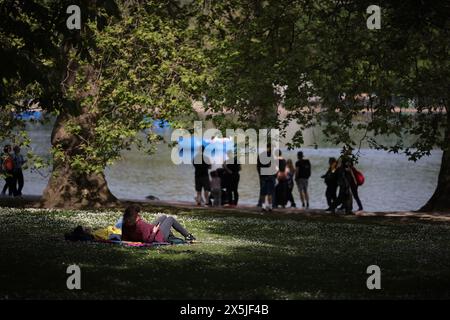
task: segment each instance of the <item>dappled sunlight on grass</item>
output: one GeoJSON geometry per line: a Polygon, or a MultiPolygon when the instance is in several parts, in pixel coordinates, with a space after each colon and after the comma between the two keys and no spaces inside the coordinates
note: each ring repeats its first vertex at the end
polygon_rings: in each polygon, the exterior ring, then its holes
{"type": "Polygon", "coordinates": [[[178,220],[200,240],[197,244],[151,248],[128,248],[109,244],[72,242],[64,241],[63,234],[80,225],[96,228],[114,224],[121,215],[121,211],[82,211],[19,209],[0,209],[0,255],[7,258],[1,260],[0,288],[0,298],[28,297],[39,298],[153,298],[282,299],[348,298],[422,297],[448,297],[450,290],[449,257],[450,225],[425,223],[395,223],[379,220],[373,221],[318,219],[294,219],[258,216],[240,216],[167,209],[142,213],[145,219],[151,221],[159,214],[175,214],[178,220]],[[365,287],[367,265],[378,264],[383,272],[383,291],[371,292],[365,287]],[[82,271],[82,290],[74,292],[65,289],[66,269],[69,264],[78,264],[82,271]]]}

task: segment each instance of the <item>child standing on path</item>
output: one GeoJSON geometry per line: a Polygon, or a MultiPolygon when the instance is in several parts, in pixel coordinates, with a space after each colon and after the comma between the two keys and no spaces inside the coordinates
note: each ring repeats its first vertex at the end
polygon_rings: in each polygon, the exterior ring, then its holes
{"type": "Polygon", "coordinates": [[[217,171],[218,170],[213,170],[215,171],[210,172],[211,180],[210,184],[211,188],[211,192],[213,199],[213,207],[217,207],[222,205],[222,195],[221,180],[217,171]]]}

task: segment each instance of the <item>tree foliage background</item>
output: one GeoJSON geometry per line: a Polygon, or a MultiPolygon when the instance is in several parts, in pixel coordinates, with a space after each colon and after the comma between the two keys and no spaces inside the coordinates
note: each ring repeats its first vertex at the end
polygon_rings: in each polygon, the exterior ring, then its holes
{"type": "Polygon", "coordinates": [[[192,15],[199,13],[198,2],[181,5],[176,1],[33,1],[3,0],[0,5],[3,18],[1,23],[2,61],[9,64],[2,74],[1,103],[4,117],[8,117],[10,121],[2,123],[2,132],[6,137],[18,123],[10,112],[28,108],[20,103],[24,97],[34,97],[41,107],[57,116],[52,136],[53,172],[44,195],[44,202],[50,206],[105,204],[113,200],[103,176],[103,169],[121,157],[121,150],[128,148],[133,144],[151,151],[151,145],[160,138],[153,134],[142,135],[142,131],[154,125],[152,120],[161,119],[171,121],[172,126],[177,127],[194,115],[191,105],[193,100],[197,99],[207,76],[204,70],[205,60],[194,28],[190,26],[192,15]],[[68,30],[65,23],[68,16],[65,9],[72,4],[77,4],[81,8],[82,30],[68,30]]]}
{"type": "Polygon", "coordinates": [[[210,26],[218,33],[217,42],[212,53],[216,62],[216,83],[209,87],[208,107],[212,110],[226,109],[238,113],[243,122],[259,123],[263,126],[277,126],[284,131],[293,120],[300,126],[289,144],[292,148],[302,146],[304,128],[320,127],[329,141],[341,146],[358,148],[365,140],[371,147],[397,153],[401,152],[414,161],[429,154],[434,147],[444,151],[438,185],[435,194],[425,208],[429,210],[449,209],[450,203],[450,120],[449,116],[450,58],[450,4],[446,2],[400,1],[380,1],[381,15],[381,30],[368,30],[366,22],[369,15],[365,10],[374,3],[366,1],[248,1],[230,0],[212,4],[210,26]],[[393,144],[383,144],[378,137],[387,135],[395,138],[393,144]],[[279,117],[282,109],[288,111],[285,118],[279,117]],[[355,131],[361,133],[356,140],[355,131]]]}

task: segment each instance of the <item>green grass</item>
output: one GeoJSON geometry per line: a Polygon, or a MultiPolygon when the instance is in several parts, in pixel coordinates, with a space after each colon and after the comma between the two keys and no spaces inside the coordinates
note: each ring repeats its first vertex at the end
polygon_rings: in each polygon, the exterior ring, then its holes
{"type": "Polygon", "coordinates": [[[357,298],[450,298],[450,225],[413,221],[401,222],[384,218],[337,218],[325,217],[313,218],[265,216],[170,209],[166,208],[144,213],[146,219],[151,220],[158,211],[174,215],[202,242],[192,245],[163,247],[158,249],[129,248],[95,243],[70,243],[63,240],[63,234],[79,224],[92,227],[101,227],[113,224],[122,213],[118,211],[55,211],[31,209],[12,209],[0,208],[0,299],[33,298],[41,299],[139,298],[162,299],[290,299],[357,298]],[[70,291],[66,287],[66,267],[71,264],[80,265],[82,274],[82,289],[70,291]],[[373,264],[380,265],[382,274],[381,290],[368,290],[366,286],[366,267],[373,264]]]}

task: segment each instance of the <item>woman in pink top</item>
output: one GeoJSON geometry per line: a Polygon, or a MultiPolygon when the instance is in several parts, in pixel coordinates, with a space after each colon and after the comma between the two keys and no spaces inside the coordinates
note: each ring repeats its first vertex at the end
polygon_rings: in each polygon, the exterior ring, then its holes
{"type": "Polygon", "coordinates": [[[184,236],[186,241],[192,241],[196,238],[191,234],[173,217],[168,217],[164,215],[160,215],[153,223],[149,223],[143,220],[139,214],[140,210],[140,206],[132,205],[126,208],[123,218],[122,233],[122,241],[144,242],[148,243],[155,242],[167,242],[173,235],[171,231],[172,227],[184,236]]]}

